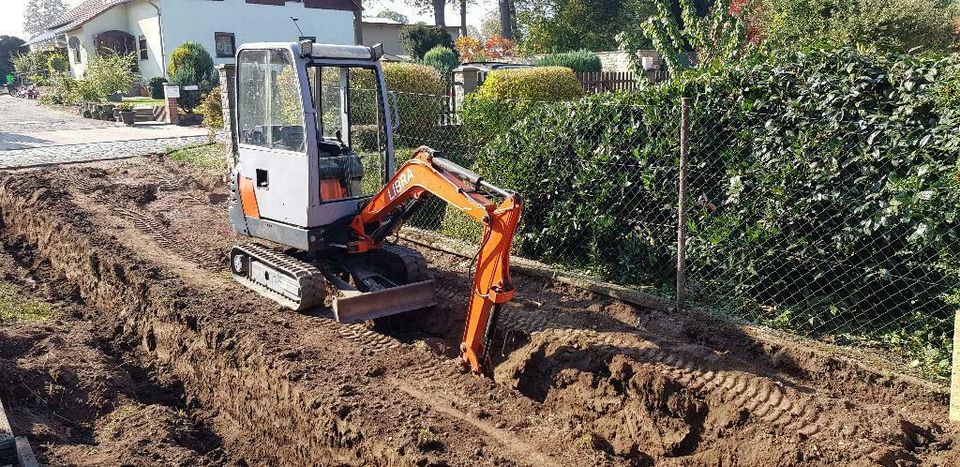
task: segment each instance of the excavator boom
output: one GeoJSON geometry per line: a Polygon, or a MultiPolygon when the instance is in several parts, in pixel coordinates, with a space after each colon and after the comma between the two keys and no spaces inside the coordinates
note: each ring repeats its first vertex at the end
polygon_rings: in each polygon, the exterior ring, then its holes
{"type": "Polygon", "coordinates": [[[460,350],[463,361],[477,374],[491,375],[492,368],[489,346],[501,306],[513,297],[514,291],[509,272],[509,255],[511,243],[522,211],[522,198],[515,193],[495,187],[473,172],[437,155],[430,148],[420,147],[412,158],[401,166],[380,192],[369,199],[351,225],[355,240],[349,245],[351,253],[361,253],[378,248],[385,238],[396,230],[413,211],[412,207],[429,195],[438,197],[483,225],[482,241],[475,259],[476,271],[473,278],[465,327],[460,350]],[[498,203],[491,201],[490,197],[503,199],[498,203]]]}

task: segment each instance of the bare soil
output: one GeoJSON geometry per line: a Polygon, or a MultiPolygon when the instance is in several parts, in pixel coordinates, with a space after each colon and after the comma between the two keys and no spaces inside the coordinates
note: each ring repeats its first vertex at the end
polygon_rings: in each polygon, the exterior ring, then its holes
{"type": "Polygon", "coordinates": [[[948,424],[945,394],[791,341],[762,340],[738,328],[691,313],[665,313],[639,308],[549,280],[515,275],[518,297],[505,308],[499,327],[495,382],[464,374],[453,358],[462,328],[469,281],[467,259],[423,248],[438,284],[442,305],[391,320],[345,326],[334,322],[328,309],[293,314],[230,280],[225,256],[230,246],[250,240],[233,235],[226,218],[227,189],[221,175],[156,157],[49,169],[0,173],[0,235],[8,261],[0,261],[0,270],[10,276],[29,276],[35,285],[24,289],[54,303],[63,311],[51,323],[0,326],[0,395],[11,410],[15,428],[29,436],[45,459],[58,463],[77,464],[512,465],[955,465],[960,457],[960,430],[948,424]]]}

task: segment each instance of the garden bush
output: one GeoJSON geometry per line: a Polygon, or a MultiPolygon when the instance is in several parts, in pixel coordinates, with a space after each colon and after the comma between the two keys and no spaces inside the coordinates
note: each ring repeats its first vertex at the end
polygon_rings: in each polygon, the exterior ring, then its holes
{"type": "Polygon", "coordinates": [[[170,63],[168,67],[170,82],[183,86],[188,85],[197,85],[200,89],[193,91],[188,91],[181,89],[178,105],[190,114],[200,104],[201,96],[208,93],[218,84],[219,78],[213,66],[213,60],[209,53],[196,41],[187,41],[176,48],[171,54],[170,63]]]}
{"type": "Polygon", "coordinates": [[[168,82],[166,78],[162,77],[154,77],[149,80],[148,86],[151,98],[156,99],[165,99],[164,88],[164,84],[168,82]]]}
{"type": "MultiPolygon", "coordinates": [[[[522,193],[527,204],[515,248],[523,255],[569,266],[621,282],[670,288],[673,278],[676,207],[678,100],[683,95],[693,97],[687,255],[692,299],[724,306],[751,320],[806,333],[825,333],[880,342],[908,351],[925,371],[940,375],[949,370],[951,316],[960,296],[960,209],[957,87],[960,58],[864,52],[852,47],[785,53],[757,51],[741,63],[683,73],[668,83],[633,94],[607,94],[528,108],[500,133],[493,133],[471,168],[491,181],[522,193]]],[[[498,90],[512,95],[523,94],[505,80],[477,93],[482,98],[498,90]]]]}
{"type": "Polygon", "coordinates": [[[47,60],[47,64],[48,72],[52,74],[56,74],[63,73],[69,70],[69,64],[64,56],[57,53],[53,53],[48,56],[47,60]]]}
{"type": "Polygon", "coordinates": [[[199,106],[199,110],[203,116],[203,125],[208,131],[209,137],[212,143],[218,131],[224,128],[224,120],[222,102],[222,92],[220,86],[214,88],[203,97],[199,106]]]}
{"type": "Polygon", "coordinates": [[[186,41],[174,49],[170,56],[170,62],[168,66],[168,73],[171,77],[178,74],[183,69],[190,69],[198,80],[206,80],[210,82],[215,82],[217,78],[213,60],[210,55],[201,44],[195,41],[186,41]]]}
{"type": "Polygon", "coordinates": [[[570,69],[562,67],[540,67],[534,68],[496,70],[490,72],[482,85],[465,99],[462,115],[464,126],[469,134],[471,141],[478,144],[487,141],[510,128],[515,121],[533,109],[549,102],[569,100],[577,98],[583,95],[582,87],[574,74],[570,69]]]}
{"type": "Polygon", "coordinates": [[[448,73],[459,65],[459,60],[455,51],[447,47],[441,46],[436,46],[428,51],[424,56],[423,63],[434,68],[443,75],[448,73]]]}
{"type": "Polygon", "coordinates": [[[432,136],[439,122],[441,112],[446,101],[444,86],[436,70],[426,65],[407,63],[386,63],[383,69],[387,89],[397,94],[397,103],[400,120],[395,137],[397,146],[417,147],[432,136]]]}
{"type": "Polygon", "coordinates": [[[139,77],[131,71],[135,60],[134,54],[124,55],[104,52],[91,59],[84,73],[82,92],[84,100],[95,101],[103,100],[109,95],[119,92],[126,93],[138,82],[139,77]]]}
{"type": "Polygon", "coordinates": [[[547,55],[537,60],[535,64],[538,66],[557,66],[570,68],[575,72],[598,72],[602,70],[602,65],[599,56],[594,52],[587,50],[579,50],[575,51],[547,55]]]}

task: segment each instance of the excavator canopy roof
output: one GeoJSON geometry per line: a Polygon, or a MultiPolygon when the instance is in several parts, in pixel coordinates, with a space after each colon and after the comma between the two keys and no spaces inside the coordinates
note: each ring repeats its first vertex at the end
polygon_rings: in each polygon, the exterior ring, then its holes
{"type": "Polygon", "coordinates": [[[378,44],[372,47],[357,45],[319,44],[307,40],[299,42],[260,42],[243,44],[239,49],[291,49],[295,55],[327,59],[362,60],[376,61],[383,55],[382,46],[378,44]]]}

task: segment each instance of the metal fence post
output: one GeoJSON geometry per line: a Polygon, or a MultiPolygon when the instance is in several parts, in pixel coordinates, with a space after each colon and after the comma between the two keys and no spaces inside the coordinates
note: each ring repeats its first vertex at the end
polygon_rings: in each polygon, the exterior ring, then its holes
{"type": "Polygon", "coordinates": [[[676,306],[678,311],[684,309],[686,276],[685,265],[685,252],[687,236],[686,218],[687,198],[687,171],[689,152],[689,118],[690,98],[684,96],[681,100],[680,131],[680,148],[678,200],[677,233],[677,263],[676,286],[676,306]]]}
{"type": "Polygon", "coordinates": [[[949,420],[953,422],[960,422],[960,309],[955,311],[952,365],[952,380],[950,394],[949,420]]]}

